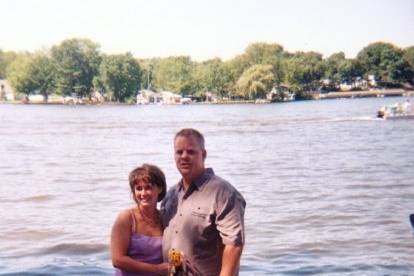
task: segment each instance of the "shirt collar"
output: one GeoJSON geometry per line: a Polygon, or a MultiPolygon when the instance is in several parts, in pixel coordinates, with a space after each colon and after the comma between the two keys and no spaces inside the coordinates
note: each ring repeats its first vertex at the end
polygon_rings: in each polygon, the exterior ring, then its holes
{"type": "MultiPolygon", "coordinates": [[[[193,191],[198,190],[202,190],[202,189],[204,185],[214,174],[214,172],[212,168],[206,168],[203,174],[199,177],[193,181],[188,189],[185,193],[184,198],[187,198],[193,191]]],[[[181,179],[179,183],[179,191],[181,192],[185,191],[183,189],[183,180],[181,179]]]]}

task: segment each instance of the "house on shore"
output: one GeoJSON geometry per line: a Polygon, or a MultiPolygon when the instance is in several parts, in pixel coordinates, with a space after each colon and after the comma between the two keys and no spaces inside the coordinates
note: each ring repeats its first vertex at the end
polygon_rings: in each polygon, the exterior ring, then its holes
{"type": "Polygon", "coordinates": [[[294,92],[290,91],[290,87],[287,85],[281,85],[277,86],[274,86],[272,90],[268,93],[266,95],[266,99],[271,102],[279,102],[294,101],[296,96],[294,92]]]}
{"type": "Polygon", "coordinates": [[[205,95],[205,101],[209,103],[217,103],[218,101],[217,93],[216,93],[212,91],[207,91],[205,95]]]}
{"type": "Polygon", "coordinates": [[[183,103],[182,99],[183,99],[181,95],[168,91],[155,92],[150,90],[140,90],[137,95],[136,100],[137,104],[181,104],[183,103]]]}
{"type": "Polygon", "coordinates": [[[162,98],[163,104],[181,104],[181,102],[182,96],[178,94],[174,93],[170,91],[161,91],[160,93],[162,98]]]}
{"type": "Polygon", "coordinates": [[[339,90],[342,91],[364,90],[368,89],[368,86],[372,84],[370,83],[376,83],[374,79],[374,82],[364,80],[363,78],[359,77],[355,78],[357,79],[351,80],[346,80],[342,81],[339,85],[339,90]]]}
{"type": "Polygon", "coordinates": [[[139,104],[159,104],[162,102],[162,98],[160,94],[150,90],[140,90],[137,95],[136,98],[136,103],[139,104]]]}

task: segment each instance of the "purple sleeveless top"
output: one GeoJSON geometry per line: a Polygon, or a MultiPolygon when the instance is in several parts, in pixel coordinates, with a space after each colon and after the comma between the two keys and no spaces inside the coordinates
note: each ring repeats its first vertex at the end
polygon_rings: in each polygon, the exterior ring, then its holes
{"type": "MultiPolygon", "coordinates": [[[[132,233],[127,251],[127,255],[136,260],[152,264],[159,264],[163,262],[162,249],[162,236],[148,236],[136,233],[135,232],[135,224],[136,224],[134,216],[131,211],[131,215],[133,220],[132,233]]],[[[115,268],[115,276],[148,276],[157,275],[159,274],[145,273],[135,273],[115,268]]]]}

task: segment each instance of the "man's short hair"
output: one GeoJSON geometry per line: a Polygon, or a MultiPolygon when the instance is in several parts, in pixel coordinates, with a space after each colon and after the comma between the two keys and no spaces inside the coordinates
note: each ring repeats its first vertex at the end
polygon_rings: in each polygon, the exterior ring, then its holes
{"type": "Polygon", "coordinates": [[[205,142],[204,137],[198,130],[191,128],[184,128],[177,132],[175,136],[174,141],[179,137],[185,137],[189,138],[190,137],[194,137],[202,150],[205,150],[205,142]]]}

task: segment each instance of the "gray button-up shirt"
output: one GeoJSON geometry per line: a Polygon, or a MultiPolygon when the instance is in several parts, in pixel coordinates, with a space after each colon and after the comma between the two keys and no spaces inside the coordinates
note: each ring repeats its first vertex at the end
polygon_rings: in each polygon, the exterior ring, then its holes
{"type": "Polygon", "coordinates": [[[168,260],[168,251],[172,248],[183,252],[192,265],[203,275],[219,275],[221,268],[221,263],[224,245],[243,245],[245,241],[244,230],[244,212],[246,203],[242,196],[231,184],[214,174],[213,170],[209,168],[205,170],[204,174],[192,183],[186,192],[181,181],[170,189],[167,194],[161,205],[161,211],[165,228],[163,239],[163,251],[164,259],[168,260]]]}

